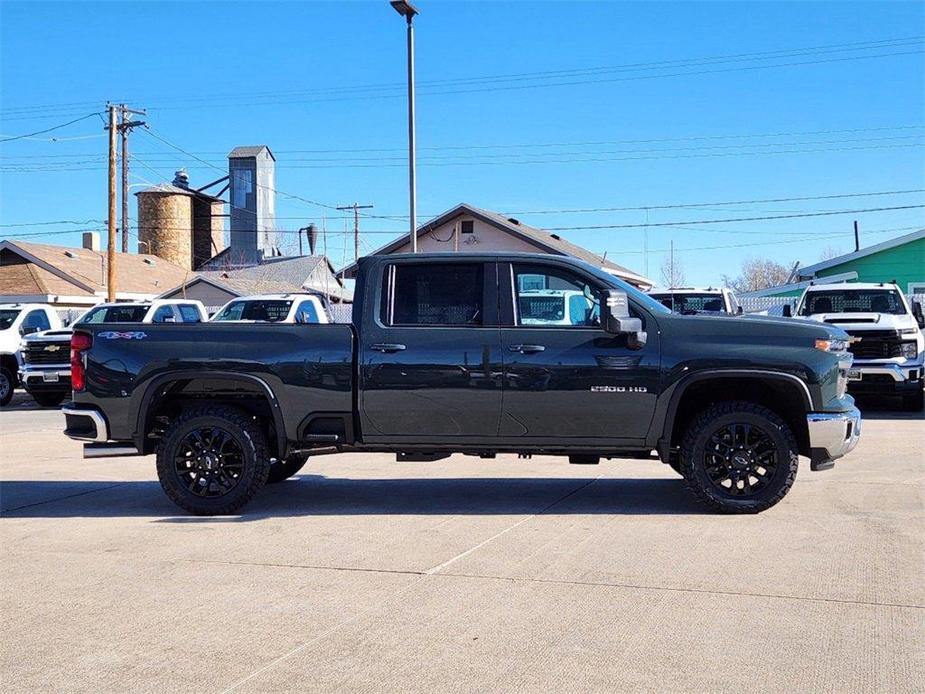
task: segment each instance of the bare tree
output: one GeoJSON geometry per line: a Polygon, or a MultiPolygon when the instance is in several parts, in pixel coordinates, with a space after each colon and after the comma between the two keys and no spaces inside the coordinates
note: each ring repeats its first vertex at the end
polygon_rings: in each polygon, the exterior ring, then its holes
{"type": "Polygon", "coordinates": [[[660,271],[662,285],[668,288],[675,288],[683,286],[685,282],[685,276],[683,268],[681,264],[674,254],[672,253],[666,255],[661,265],[660,271]]]}
{"type": "MultiPolygon", "coordinates": [[[[742,265],[741,274],[735,277],[723,275],[724,285],[740,293],[750,292],[786,284],[792,274],[792,270],[786,266],[768,259],[751,258],[744,261],[742,265]]],[[[795,267],[794,263],[791,267],[795,267]]]]}
{"type": "Polygon", "coordinates": [[[820,253],[819,260],[822,261],[828,260],[839,256],[843,254],[842,249],[831,246],[828,246],[820,253]]]}

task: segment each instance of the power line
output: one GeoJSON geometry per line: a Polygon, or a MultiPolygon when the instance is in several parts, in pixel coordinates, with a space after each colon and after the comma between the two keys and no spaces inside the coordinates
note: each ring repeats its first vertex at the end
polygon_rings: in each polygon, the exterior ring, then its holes
{"type": "Polygon", "coordinates": [[[802,218],[849,214],[903,210],[925,208],[924,204],[914,205],[862,209],[819,212],[756,217],[746,217],[726,219],[704,220],[689,220],[685,221],[632,224],[555,227],[547,227],[545,231],[590,230],[623,229],[650,227],[668,227],[681,225],[708,224],[753,221],[767,221],[772,220],[802,218]]]}
{"type": "MultiPolygon", "coordinates": [[[[418,83],[421,96],[456,94],[490,91],[553,87],[682,76],[691,76],[745,70],[765,69],[920,54],[922,50],[881,53],[873,55],[851,55],[841,57],[765,65],[743,65],[717,69],[598,79],[581,79],[570,81],[548,82],[573,77],[584,78],[616,72],[638,72],[648,70],[676,70],[681,68],[784,59],[790,57],[910,48],[921,43],[922,35],[894,39],[826,45],[750,53],[596,67],[439,80],[418,83]],[[454,85],[473,88],[438,91],[454,85]]],[[[271,105],[275,103],[298,103],[297,97],[304,94],[330,94],[334,96],[307,100],[317,102],[350,99],[395,98],[401,96],[402,85],[397,82],[378,85],[366,85],[303,90],[256,92],[249,95],[250,99],[265,99],[261,101],[242,102],[239,94],[223,94],[167,99],[162,99],[160,103],[181,103],[186,105],[172,108],[214,108],[224,105],[271,105]],[[215,101],[225,97],[236,97],[235,101],[221,105],[215,101]],[[265,101],[282,95],[283,101],[265,101]],[[375,94],[384,91],[393,93],[375,94]]],[[[7,109],[7,119],[52,117],[44,114],[56,110],[72,108],[62,104],[7,109]]],[[[154,106],[156,110],[171,106],[154,106]]]]}
{"type": "Polygon", "coordinates": [[[30,133],[15,136],[0,138],[0,143],[13,141],[28,138],[63,128],[78,122],[85,120],[94,116],[100,115],[99,112],[93,112],[65,123],[41,130],[30,133]]]}

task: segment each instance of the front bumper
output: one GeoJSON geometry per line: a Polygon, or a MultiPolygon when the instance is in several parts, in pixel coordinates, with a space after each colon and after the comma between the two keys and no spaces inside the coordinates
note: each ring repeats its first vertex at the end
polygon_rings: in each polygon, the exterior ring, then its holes
{"type": "Polygon", "coordinates": [[[868,363],[855,361],[850,369],[859,371],[862,376],[861,380],[848,381],[848,391],[857,394],[912,394],[923,388],[923,364],[919,362],[907,362],[902,364],[892,363],[868,363]]]}
{"type": "Polygon", "coordinates": [[[19,372],[20,382],[27,391],[41,390],[46,391],[69,391],[71,387],[71,369],[69,364],[63,365],[48,365],[34,366],[24,365],[19,372]]]}
{"type": "Polygon", "coordinates": [[[811,452],[811,469],[816,470],[828,469],[834,466],[834,461],[852,451],[858,443],[861,426],[861,412],[855,407],[848,411],[835,413],[811,413],[807,415],[807,427],[811,452]]]}

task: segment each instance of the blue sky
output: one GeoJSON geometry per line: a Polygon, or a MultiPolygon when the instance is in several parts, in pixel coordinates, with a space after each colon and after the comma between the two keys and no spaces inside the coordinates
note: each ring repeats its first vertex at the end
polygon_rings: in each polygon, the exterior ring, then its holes
{"type": "MultiPolygon", "coordinates": [[[[661,206],[923,189],[925,104],[922,3],[702,3],[444,2],[420,0],[417,27],[419,222],[462,201],[515,215],[533,226],[562,229],[559,234],[655,279],[671,241],[689,283],[716,283],[749,256],[813,263],[825,249],[852,250],[852,219],[859,219],[863,243],[874,243],[925,224],[923,208],[766,221],[642,228],[577,228],[796,214],[925,204],[924,193],[665,209],[661,206]],[[556,210],[634,208],[591,212],[556,210]]],[[[315,204],[374,203],[373,216],[362,220],[364,249],[373,250],[406,228],[405,25],[384,0],[340,3],[4,2],[0,6],[0,135],[7,137],[31,133],[101,110],[108,98],[148,109],[152,131],[132,134],[133,184],[169,179],[183,165],[198,185],[217,178],[233,145],[266,143],[278,154],[277,189],[294,197],[278,198],[279,227],[290,230],[327,217],[329,255],[338,266],[345,256],[342,214],[315,204]],[[196,156],[181,154],[153,134],[196,156]]],[[[106,215],[106,142],[98,116],[52,132],[0,144],[0,236],[64,244],[79,243],[77,229],[105,227],[101,223],[17,226],[58,220],[103,220],[106,215]]]]}

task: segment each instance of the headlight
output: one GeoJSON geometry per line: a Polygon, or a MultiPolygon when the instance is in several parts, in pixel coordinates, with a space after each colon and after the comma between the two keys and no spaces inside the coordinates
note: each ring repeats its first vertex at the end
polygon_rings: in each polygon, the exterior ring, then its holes
{"type": "Polygon", "coordinates": [[[903,328],[898,331],[900,335],[914,335],[919,332],[919,328],[903,328]]]}
{"type": "Polygon", "coordinates": [[[901,342],[901,356],[907,359],[914,359],[917,355],[917,346],[915,342],[901,342]]]}
{"type": "Polygon", "coordinates": [[[848,344],[847,340],[835,338],[831,338],[829,339],[817,339],[815,342],[815,348],[823,351],[832,352],[843,352],[847,350],[848,344]]]}

